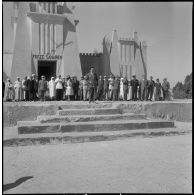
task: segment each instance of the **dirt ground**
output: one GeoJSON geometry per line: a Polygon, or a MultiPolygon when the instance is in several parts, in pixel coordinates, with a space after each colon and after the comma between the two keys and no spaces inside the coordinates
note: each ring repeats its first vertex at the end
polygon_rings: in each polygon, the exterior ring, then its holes
{"type": "Polygon", "coordinates": [[[192,193],[192,133],[176,136],[166,136],[147,138],[132,138],[112,141],[92,142],[84,143],[37,146],[15,147],[4,147],[4,157],[3,178],[5,193],[76,193],[81,192],[90,193],[111,192],[120,193],[118,192],[129,193],[192,193]]]}

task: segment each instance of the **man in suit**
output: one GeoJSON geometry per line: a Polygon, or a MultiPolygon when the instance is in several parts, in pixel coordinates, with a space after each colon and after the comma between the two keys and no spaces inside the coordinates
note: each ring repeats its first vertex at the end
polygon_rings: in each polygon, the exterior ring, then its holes
{"type": "Polygon", "coordinates": [[[95,102],[96,92],[97,88],[98,80],[97,74],[94,72],[94,68],[92,66],[90,70],[90,71],[87,75],[89,82],[89,103],[91,103],[91,101],[95,102]]]}
{"type": "Polygon", "coordinates": [[[127,101],[128,87],[128,82],[127,77],[124,77],[123,82],[123,90],[124,96],[124,100],[127,101]]]}
{"type": "Polygon", "coordinates": [[[148,81],[147,90],[148,91],[147,96],[147,100],[153,101],[152,100],[152,98],[153,96],[155,83],[152,76],[150,76],[150,80],[148,81]]]}
{"type": "Polygon", "coordinates": [[[45,95],[47,88],[47,81],[45,80],[45,76],[41,76],[41,80],[39,82],[39,89],[40,99],[41,101],[45,101],[45,95]]]}
{"type": "Polygon", "coordinates": [[[119,94],[120,84],[119,76],[116,76],[115,80],[114,81],[114,90],[113,88],[114,92],[113,94],[114,98],[113,96],[114,101],[118,101],[119,94]]]}
{"type": "Polygon", "coordinates": [[[132,99],[133,101],[137,101],[137,90],[139,85],[139,81],[137,80],[135,75],[133,75],[133,79],[131,80],[132,94],[132,99]]]}
{"type": "Polygon", "coordinates": [[[146,78],[145,79],[145,75],[142,75],[142,79],[140,81],[140,86],[139,84],[140,90],[140,100],[142,101],[147,100],[146,95],[147,97],[147,86],[148,82],[146,78]]]}

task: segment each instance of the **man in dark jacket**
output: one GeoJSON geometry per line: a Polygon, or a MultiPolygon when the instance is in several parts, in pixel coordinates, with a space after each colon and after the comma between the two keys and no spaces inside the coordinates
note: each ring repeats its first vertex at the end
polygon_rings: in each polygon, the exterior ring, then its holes
{"type": "Polygon", "coordinates": [[[90,70],[90,71],[87,75],[89,83],[89,104],[91,101],[95,102],[96,93],[98,80],[97,74],[94,72],[94,69],[93,66],[90,70]]]}
{"type": "Polygon", "coordinates": [[[147,100],[153,101],[152,100],[154,89],[155,83],[152,76],[150,76],[150,80],[148,82],[147,89],[148,93],[147,94],[147,100]]]}
{"type": "Polygon", "coordinates": [[[145,75],[142,75],[142,79],[140,81],[140,86],[139,84],[140,90],[140,100],[142,101],[147,100],[147,88],[148,82],[146,78],[145,79],[145,75]]]}
{"type": "Polygon", "coordinates": [[[123,90],[124,96],[124,100],[127,101],[128,87],[128,82],[127,77],[124,77],[123,82],[123,90]]]}
{"type": "Polygon", "coordinates": [[[41,80],[39,82],[39,89],[40,99],[41,101],[45,101],[45,93],[47,89],[47,81],[45,80],[45,76],[41,76],[41,80]]]}
{"type": "Polygon", "coordinates": [[[137,80],[135,75],[133,75],[133,79],[131,80],[132,94],[132,99],[133,101],[137,101],[137,90],[139,85],[139,81],[137,80]]]}
{"type": "Polygon", "coordinates": [[[36,75],[34,74],[32,74],[31,86],[30,93],[30,100],[35,101],[36,101],[37,97],[36,98],[36,94],[38,91],[38,82],[36,78],[36,75]]]}
{"type": "Polygon", "coordinates": [[[114,90],[113,88],[114,92],[113,95],[114,97],[114,99],[113,97],[114,101],[118,101],[119,93],[120,83],[119,76],[116,76],[116,77],[114,81],[114,90]]]}
{"type": "Polygon", "coordinates": [[[79,81],[78,81],[76,76],[74,76],[73,79],[73,86],[74,96],[74,100],[78,100],[78,95],[79,85],[79,81]]]}
{"type": "Polygon", "coordinates": [[[27,77],[26,86],[26,101],[30,101],[31,100],[30,97],[31,92],[30,94],[31,86],[31,77],[29,76],[27,77]]]}

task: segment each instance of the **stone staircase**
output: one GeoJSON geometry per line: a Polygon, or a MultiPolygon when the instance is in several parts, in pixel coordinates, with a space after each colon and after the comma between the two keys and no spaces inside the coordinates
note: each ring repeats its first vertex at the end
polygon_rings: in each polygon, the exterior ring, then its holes
{"type": "Polygon", "coordinates": [[[36,121],[18,121],[17,125],[18,135],[16,138],[8,139],[4,140],[4,146],[13,146],[41,144],[71,143],[76,142],[95,141],[110,140],[115,139],[121,137],[127,137],[140,134],[147,133],[147,135],[158,133],[162,131],[162,128],[174,128],[174,121],[169,121],[153,119],[148,119],[145,114],[125,113],[122,109],[110,107],[101,107],[92,103],[91,106],[87,105],[71,105],[63,106],[62,109],[57,111],[56,115],[50,115],[38,116],[36,121]]]}

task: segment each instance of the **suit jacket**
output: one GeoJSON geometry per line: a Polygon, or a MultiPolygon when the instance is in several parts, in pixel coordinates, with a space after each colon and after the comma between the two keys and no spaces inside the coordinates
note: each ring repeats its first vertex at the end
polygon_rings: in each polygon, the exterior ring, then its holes
{"type": "Polygon", "coordinates": [[[47,89],[47,81],[45,80],[40,80],[39,83],[39,90],[44,91],[48,90],[47,89]]]}
{"type": "Polygon", "coordinates": [[[139,82],[136,78],[135,80],[131,80],[131,83],[130,81],[132,88],[136,89],[139,85],[139,82]]]}
{"type": "Polygon", "coordinates": [[[98,78],[96,73],[93,74],[89,73],[87,74],[89,83],[89,87],[97,87],[98,82],[98,78]]]}

